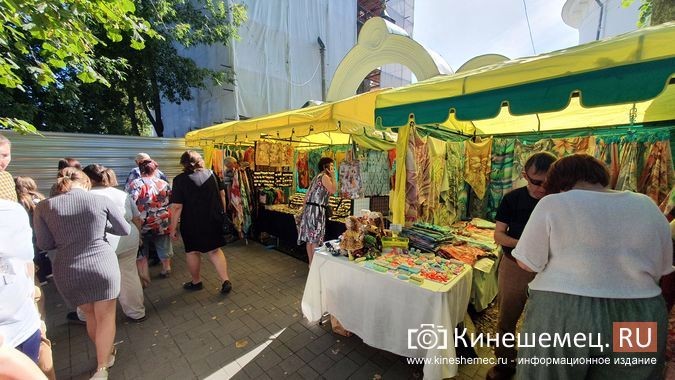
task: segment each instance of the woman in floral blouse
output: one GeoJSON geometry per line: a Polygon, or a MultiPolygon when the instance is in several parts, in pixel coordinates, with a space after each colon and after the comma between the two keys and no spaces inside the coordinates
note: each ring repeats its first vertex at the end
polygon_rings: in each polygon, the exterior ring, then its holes
{"type": "Polygon", "coordinates": [[[141,178],[134,180],[129,187],[129,191],[137,206],[143,222],[141,232],[143,244],[141,254],[137,262],[144,286],[150,283],[147,260],[149,243],[153,241],[163,267],[159,277],[168,278],[171,272],[171,259],[173,252],[170,236],[170,213],[169,209],[171,189],[167,182],[154,175],[158,167],[157,163],[151,160],[146,160],[139,164],[141,178]]]}

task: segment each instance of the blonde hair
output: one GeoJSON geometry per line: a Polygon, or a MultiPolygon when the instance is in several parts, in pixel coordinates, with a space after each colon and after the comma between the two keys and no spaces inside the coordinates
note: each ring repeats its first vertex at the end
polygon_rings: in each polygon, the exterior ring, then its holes
{"type": "Polygon", "coordinates": [[[225,166],[230,167],[228,166],[234,165],[238,163],[237,159],[231,156],[226,156],[223,160],[225,166]]]}
{"type": "Polygon", "coordinates": [[[103,184],[108,187],[114,187],[119,185],[116,174],[113,169],[107,168],[104,171],[104,180],[103,184]]]}
{"type": "Polygon", "coordinates": [[[40,201],[45,199],[44,195],[37,191],[37,186],[34,180],[29,177],[24,177],[18,176],[14,178],[16,190],[19,202],[28,212],[32,212],[36,206],[34,199],[36,199],[40,201]]]}
{"type": "Polygon", "coordinates": [[[81,170],[74,167],[66,167],[59,171],[56,184],[52,189],[52,193],[56,195],[65,193],[69,192],[72,188],[73,183],[76,183],[85,188],[86,190],[90,190],[91,186],[91,182],[88,176],[81,170]]]}

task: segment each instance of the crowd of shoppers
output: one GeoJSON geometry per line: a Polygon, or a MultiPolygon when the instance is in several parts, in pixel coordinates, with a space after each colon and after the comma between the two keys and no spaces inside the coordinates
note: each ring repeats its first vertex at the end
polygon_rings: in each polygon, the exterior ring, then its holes
{"type": "Polygon", "coordinates": [[[6,281],[0,282],[0,362],[4,367],[0,372],[0,377],[55,378],[50,347],[37,303],[41,298],[40,288],[35,284],[45,284],[51,277],[65,302],[73,311],[68,318],[86,324],[87,333],[96,350],[97,365],[91,379],[104,379],[108,377],[108,368],[115,364],[116,303],[118,299],[128,320],[139,323],[147,319],[142,288],[150,284],[148,258],[151,246],[155,248],[162,264],[160,279],[171,276],[172,239],[178,239],[179,222],[191,279],[183,287],[187,290],[203,289],[200,274],[201,253],[207,253],[222,280],[221,293],[229,293],[232,288],[223,251],[219,248],[225,244],[220,228],[225,205],[224,186],[221,180],[203,166],[203,161],[197,152],[187,151],[179,161],[186,171],[174,179],[174,191],[155,161],[145,153],[140,153],[121,191],[114,171],[99,164],[90,164],[83,168],[78,160],[70,157],[59,160],[57,178],[47,198],[39,192],[34,180],[28,177],[12,177],[6,170],[11,160],[11,142],[0,134],[0,260],[0,273],[6,281]]]}

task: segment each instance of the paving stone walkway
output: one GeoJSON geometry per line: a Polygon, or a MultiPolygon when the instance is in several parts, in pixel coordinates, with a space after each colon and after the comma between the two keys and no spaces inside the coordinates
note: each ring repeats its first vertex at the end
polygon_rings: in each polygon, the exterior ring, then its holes
{"type": "MultiPolygon", "coordinates": [[[[329,326],[310,323],[303,318],[300,304],[308,270],[306,263],[256,243],[240,241],[225,248],[234,290],[227,296],[219,295],[220,283],[210,262],[203,259],[204,291],[185,292],[180,285],[189,278],[185,264],[183,247],[176,243],[172,278],[158,279],[159,267],[150,268],[154,281],[145,291],[148,320],[141,323],[128,322],[118,306],[116,343],[118,354],[115,366],[110,369],[110,379],[280,379],[422,379],[422,366],[408,365],[403,357],[368,346],[355,336],[347,338],[332,333],[329,326]]],[[[53,343],[54,361],[58,379],[88,379],[96,365],[94,346],[90,343],[84,326],[66,322],[67,309],[52,283],[45,286],[48,334],[53,343]]],[[[489,366],[462,365],[456,379],[484,379],[489,366]]],[[[487,348],[478,351],[479,356],[492,356],[491,350],[487,348]]]]}

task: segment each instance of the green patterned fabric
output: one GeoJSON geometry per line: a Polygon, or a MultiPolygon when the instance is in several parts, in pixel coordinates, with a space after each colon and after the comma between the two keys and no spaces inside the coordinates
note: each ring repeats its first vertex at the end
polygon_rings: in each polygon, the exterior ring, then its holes
{"type": "Polygon", "coordinates": [[[500,203],[503,196],[512,189],[512,176],[514,160],[514,152],[516,140],[513,138],[495,138],[493,142],[492,153],[492,168],[487,196],[488,202],[486,206],[485,218],[493,222],[496,215],[496,211],[500,203]]]}
{"type": "Polygon", "coordinates": [[[446,162],[446,174],[448,177],[448,191],[441,191],[441,198],[448,211],[450,221],[447,225],[451,224],[456,221],[461,219],[466,215],[467,197],[467,193],[464,180],[464,142],[448,142],[446,147],[447,151],[446,162]]]}

